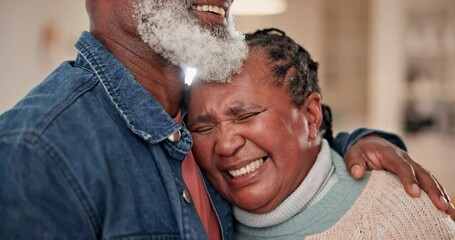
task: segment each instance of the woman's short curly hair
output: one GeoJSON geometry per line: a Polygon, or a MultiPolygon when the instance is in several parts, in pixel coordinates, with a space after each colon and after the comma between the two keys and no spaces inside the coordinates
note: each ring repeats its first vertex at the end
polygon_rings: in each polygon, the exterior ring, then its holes
{"type": "Polygon", "coordinates": [[[254,49],[262,49],[266,51],[276,80],[274,84],[277,86],[282,86],[286,84],[291,97],[296,105],[301,106],[310,93],[315,92],[320,93],[319,83],[317,69],[318,71],[318,63],[312,60],[310,54],[302,47],[290,38],[281,30],[274,28],[268,28],[270,29],[259,30],[253,33],[246,34],[246,38],[249,48],[254,49]],[[286,79],[289,74],[291,74],[290,79],[286,79]]]}
{"type": "MultiPolygon", "coordinates": [[[[246,34],[246,40],[250,49],[258,49],[266,51],[270,66],[276,80],[272,83],[277,87],[286,87],[290,97],[296,106],[301,106],[309,95],[314,92],[321,93],[318,76],[318,63],[313,60],[310,55],[305,49],[290,38],[281,30],[274,28],[269,28],[246,34]]],[[[321,132],[331,145],[333,140],[332,135],[332,116],[330,108],[322,103],[322,108],[323,120],[321,128],[321,132]]]]}

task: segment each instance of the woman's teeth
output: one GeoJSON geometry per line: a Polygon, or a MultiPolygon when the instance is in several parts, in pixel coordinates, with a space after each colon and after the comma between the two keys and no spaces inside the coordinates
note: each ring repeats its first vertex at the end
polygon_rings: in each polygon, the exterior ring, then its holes
{"type": "Polygon", "coordinates": [[[193,5],[192,8],[194,10],[206,12],[209,12],[217,14],[222,16],[223,18],[225,15],[225,10],[223,8],[213,5],[193,5]]]}
{"type": "Polygon", "coordinates": [[[256,160],[245,166],[239,169],[235,170],[229,170],[229,174],[233,177],[236,178],[253,172],[261,166],[264,162],[263,158],[256,160]]]}

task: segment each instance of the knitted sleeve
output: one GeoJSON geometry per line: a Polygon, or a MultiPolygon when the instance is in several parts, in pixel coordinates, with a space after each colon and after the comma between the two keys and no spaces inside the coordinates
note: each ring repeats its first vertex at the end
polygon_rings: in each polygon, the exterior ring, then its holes
{"type": "Polygon", "coordinates": [[[448,215],[436,209],[427,194],[423,192],[420,198],[412,198],[406,193],[398,179],[393,175],[384,171],[373,171],[373,172],[364,190],[350,210],[333,226],[328,230],[318,234],[310,236],[304,239],[442,239],[455,239],[455,223],[448,215]]]}

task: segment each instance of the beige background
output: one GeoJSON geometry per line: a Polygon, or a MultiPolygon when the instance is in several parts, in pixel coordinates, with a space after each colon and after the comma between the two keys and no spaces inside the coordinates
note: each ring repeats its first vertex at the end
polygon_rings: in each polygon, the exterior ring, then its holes
{"type": "MultiPolygon", "coordinates": [[[[455,1],[451,0],[298,0],[288,0],[288,10],[280,15],[257,17],[238,16],[235,21],[242,31],[252,31],[259,28],[278,27],[304,46],[320,64],[320,73],[325,101],[333,108],[336,130],[351,130],[356,127],[365,126],[396,132],[403,136],[414,159],[434,173],[451,194],[455,194],[455,85],[455,1]],[[405,110],[408,102],[417,103],[424,112],[433,117],[435,124],[423,131],[413,134],[404,131],[405,110]],[[416,69],[417,79],[424,84],[409,85],[410,72],[416,69]]],[[[74,58],[75,51],[73,45],[82,31],[88,29],[88,22],[83,1],[65,0],[0,0],[0,113],[10,108],[64,60],[74,58]]]]}

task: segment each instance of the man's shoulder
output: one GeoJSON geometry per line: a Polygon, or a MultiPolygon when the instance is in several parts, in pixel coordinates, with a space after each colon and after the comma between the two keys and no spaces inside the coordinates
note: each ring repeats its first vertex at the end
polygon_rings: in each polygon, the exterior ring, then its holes
{"type": "MultiPolygon", "coordinates": [[[[0,140],[5,138],[27,134],[41,135],[47,128],[54,123],[56,119],[66,118],[70,121],[72,117],[67,115],[74,114],[77,116],[79,111],[84,111],[84,104],[80,104],[84,98],[96,98],[93,94],[89,94],[97,84],[96,76],[88,70],[75,66],[73,62],[64,62],[41,83],[34,88],[12,108],[4,113],[0,117],[0,140]],[[68,114],[63,113],[68,112],[68,114]]],[[[88,100],[86,101],[94,104],[94,100],[88,100]]]]}
{"type": "Polygon", "coordinates": [[[118,149],[119,137],[128,136],[123,142],[131,142],[135,139],[129,135],[129,130],[116,110],[104,88],[95,74],[86,69],[76,66],[71,62],[66,62],[61,65],[41,83],[32,90],[14,107],[0,116],[0,162],[21,166],[33,163],[38,164],[43,163],[50,164],[71,172],[76,175],[81,174],[88,169],[102,169],[101,166],[108,160],[106,150],[114,152],[113,156],[123,149],[118,149]]]}

